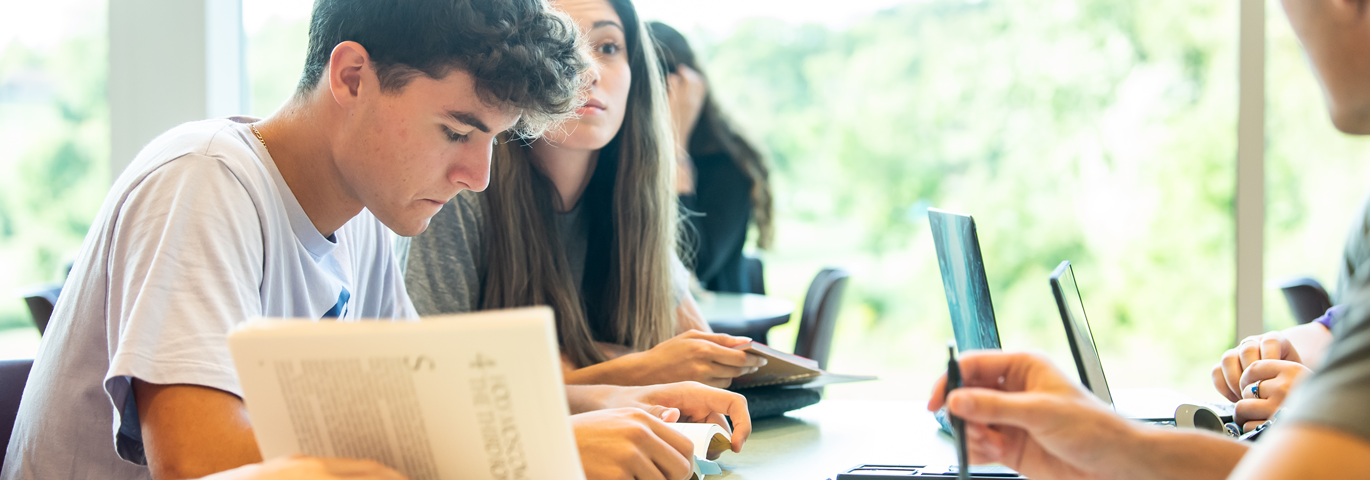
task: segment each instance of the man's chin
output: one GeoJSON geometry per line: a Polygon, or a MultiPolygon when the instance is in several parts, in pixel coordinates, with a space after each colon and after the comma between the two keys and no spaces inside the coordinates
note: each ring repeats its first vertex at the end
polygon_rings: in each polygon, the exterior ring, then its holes
{"type": "Polygon", "coordinates": [[[419,219],[393,219],[377,218],[386,226],[399,236],[408,237],[416,236],[427,230],[431,217],[426,216],[419,219]]]}

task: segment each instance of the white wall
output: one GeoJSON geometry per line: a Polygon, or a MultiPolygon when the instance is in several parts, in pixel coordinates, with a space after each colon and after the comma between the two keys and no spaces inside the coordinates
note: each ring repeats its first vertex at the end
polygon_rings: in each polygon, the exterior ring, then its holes
{"type": "Polygon", "coordinates": [[[188,121],[239,114],[247,111],[249,95],[244,62],[245,38],[242,30],[241,0],[109,0],[109,98],[111,133],[111,175],[116,178],[145,144],[166,130],[188,121]]]}

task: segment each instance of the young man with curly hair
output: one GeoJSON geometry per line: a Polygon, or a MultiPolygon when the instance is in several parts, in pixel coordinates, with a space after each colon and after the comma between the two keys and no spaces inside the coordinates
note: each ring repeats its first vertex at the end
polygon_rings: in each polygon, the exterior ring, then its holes
{"type": "MultiPolygon", "coordinates": [[[[392,477],[395,473],[373,463],[295,458],[262,463],[225,339],[234,326],[252,317],[411,320],[415,318],[386,230],[415,236],[458,191],[485,189],[495,135],[509,130],[529,138],[576,109],[591,61],[578,43],[575,25],[540,0],[318,0],[314,5],[306,67],[295,96],[267,120],[239,117],[191,122],[172,129],[149,143],[115,182],[88,235],[37,356],[5,459],[2,479],[174,479],[198,477],[240,467],[244,475],[392,477]]],[[[692,383],[649,388],[573,387],[566,390],[573,412],[572,423],[585,464],[611,464],[632,477],[680,477],[689,471],[690,443],[661,423],[681,417],[720,421],[722,412],[740,419],[737,447],[747,434],[745,401],[739,396],[692,383]]]]}

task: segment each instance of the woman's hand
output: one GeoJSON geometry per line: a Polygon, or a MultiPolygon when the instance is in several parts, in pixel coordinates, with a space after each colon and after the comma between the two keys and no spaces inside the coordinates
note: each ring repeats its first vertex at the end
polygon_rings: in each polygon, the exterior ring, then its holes
{"type": "Polygon", "coordinates": [[[688,143],[702,110],[707,93],[707,85],[702,75],[682,63],[676,66],[676,72],[667,75],[668,97],[675,136],[677,159],[677,172],[675,189],[677,194],[688,194],[694,191],[694,171],[693,164],[688,154],[688,143]]]}
{"type": "Polygon", "coordinates": [[[1228,350],[1214,367],[1212,372],[1215,388],[1230,401],[1237,402],[1243,398],[1242,385],[1244,372],[1253,364],[1262,360],[1282,360],[1297,363],[1302,363],[1299,353],[1283,332],[1274,331],[1260,335],[1247,337],[1235,348],[1228,350]]]}
{"type": "Polygon", "coordinates": [[[315,458],[295,455],[285,457],[280,457],[261,463],[247,465],[204,477],[200,480],[326,480],[349,479],[401,480],[406,477],[375,461],[337,458],[315,458]]]}
{"type": "Polygon", "coordinates": [[[1249,365],[1240,378],[1242,399],[1236,402],[1235,420],[1245,431],[1249,431],[1264,423],[1277,411],[1291,390],[1312,371],[1303,365],[1295,362],[1283,360],[1259,360],[1249,365]],[[1259,389],[1259,395],[1252,391],[1252,385],[1259,389]]]}
{"type": "MultiPolygon", "coordinates": [[[[633,407],[644,410],[669,422],[696,423],[714,423],[731,433],[731,450],[739,454],[751,432],[750,416],[746,399],[737,393],[711,387],[695,382],[680,382],[671,384],[642,387],[623,387],[606,398],[603,405],[607,408],[633,407]],[[731,418],[733,425],[731,429],[724,415],[731,418]]],[[[715,459],[720,452],[710,451],[708,456],[715,459]]]]}
{"type": "Polygon", "coordinates": [[[690,457],[693,453],[693,445],[686,437],[670,428],[662,418],[636,408],[622,408],[572,415],[571,422],[586,478],[590,480],[609,479],[685,479],[691,474],[690,457]]]}
{"type": "Polygon", "coordinates": [[[767,363],[765,359],[733,348],[751,342],[749,338],[695,331],[689,331],[664,342],[649,350],[620,357],[623,362],[624,372],[635,377],[633,382],[624,384],[651,385],[684,381],[693,381],[719,388],[727,388],[734,378],[754,372],[767,363]]]}
{"type": "Polygon", "coordinates": [[[685,146],[701,113],[708,90],[707,84],[703,76],[696,71],[683,64],[677,64],[675,73],[667,74],[668,97],[675,135],[679,146],[685,146]]]}

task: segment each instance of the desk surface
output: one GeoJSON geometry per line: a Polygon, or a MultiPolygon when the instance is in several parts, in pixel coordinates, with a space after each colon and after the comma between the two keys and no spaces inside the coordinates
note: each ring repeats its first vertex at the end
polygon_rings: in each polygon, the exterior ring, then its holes
{"type": "Polygon", "coordinates": [[[743,480],[823,480],[835,477],[841,471],[862,464],[955,464],[957,456],[951,440],[939,433],[937,423],[921,402],[825,400],[816,405],[792,412],[785,417],[760,420],[754,424],[754,432],[739,455],[727,451],[717,460],[725,474],[713,478],[743,480]]]}

